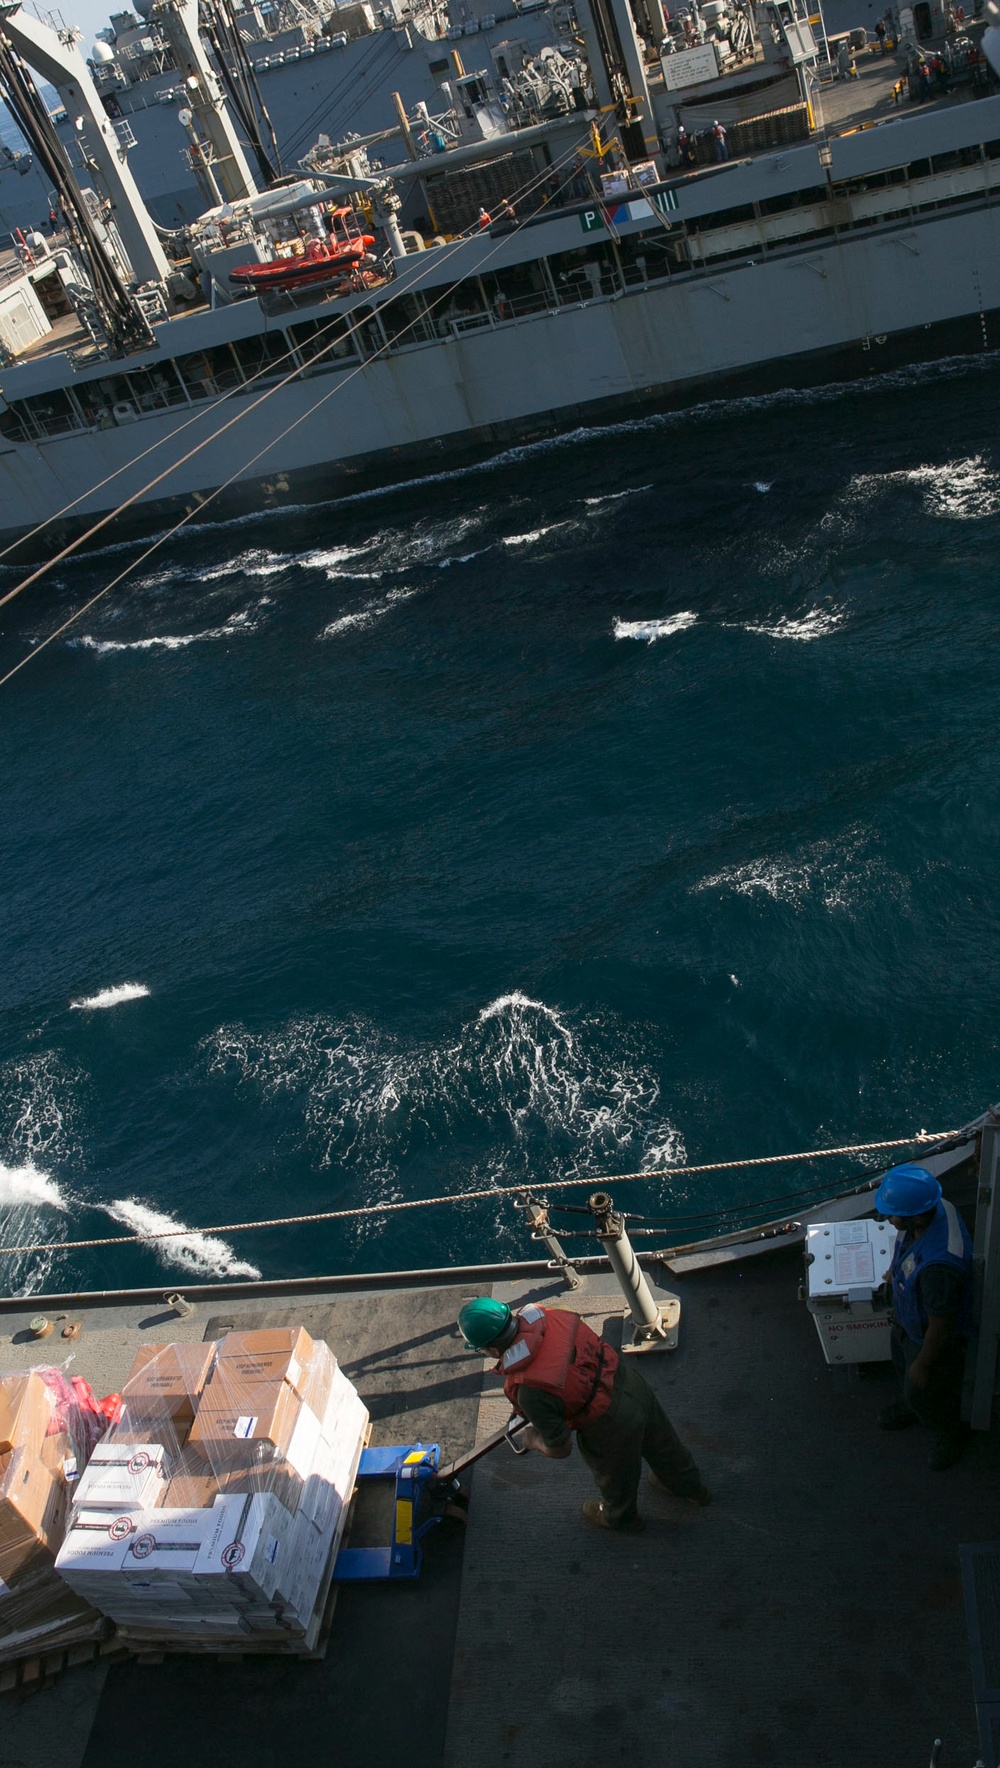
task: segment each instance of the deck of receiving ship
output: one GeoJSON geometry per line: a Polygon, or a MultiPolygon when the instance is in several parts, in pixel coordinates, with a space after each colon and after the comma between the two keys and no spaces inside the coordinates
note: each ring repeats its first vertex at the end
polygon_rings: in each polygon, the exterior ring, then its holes
{"type": "MultiPolygon", "coordinates": [[[[976,1438],[964,1461],[943,1475],[927,1470],[925,1433],[879,1433],[875,1413],[895,1391],[888,1371],[839,1387],[825,1367],[813,1325],[797,1295],[801,1261],[782,1252],[672,1280],[683,1301],[680,1350],[641,1363],[698,1458],[716,1501],[702,1510],[644,1492],[645,1534],[615,1537],[587,1526],[578,1509],[592,1489],[584,1464],[497,1451],[475,1469],[468,1531],[448,1522],[431,1534],[420,1584],[341,1591],[325,1660],[175,1658],[69,1671],[49,1689],[0,1697],[5,1768],[207,1768],[230,1762],[264,1768],[288,1758],[352,1768],[401,1759],[411,1768],[569,1768],[663,1754],[681,1768],[845,1768],[846,1763],[911,1768],[929,1760],[934,1737],[944,1738],[950,1768],[976,1760],[975,1725],[956,1547],[996,1537],[997,1438],[976,1438]]],[[[187,1322],[146,1302],[68,1309],[84,1322],[75,1367],[105,1391],[122,1381],[138,1340],[210,1336],[234,1324],[302,1322],[329,1342],[371,1407],[375,1442],[435,1440],[454,1455],[506,1416],[493,1379],[462,1347],[452,1325],[461,1300],[490,1286],[467,1281],[447,1287],[202,1299],[187,1322]]],[[[575,1297],[549,1278],[495,1285],[497,1295],[575,1304],[614,1337],[619,1330],[610,1276],[590,1277],[575,1297]]],[[[27,1309],[0,1313],[0,1369],[60,1356],[60,1340],[29,1341],[27,1309]]]]}

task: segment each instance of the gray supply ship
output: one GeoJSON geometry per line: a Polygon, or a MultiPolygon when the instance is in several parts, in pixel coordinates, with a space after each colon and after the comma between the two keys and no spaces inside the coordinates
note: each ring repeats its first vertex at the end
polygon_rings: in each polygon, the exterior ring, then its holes
{"type": "Polygon", "coordinates": [[[660,403],[874,372],[896,364],[994,347],[1000,288],[995,192],[1000,174],[1000,97],[975,37],[953,34],[933,64],[905,37],[897,59],[870,55],[855,77],[832,81],[826,41],[788,0],[731,1],[710,27],[687,20],[654,63],[649,48],[650,10],[611,0],[580,6],[578,42],[468,76],[453,59],[444,112],[398,103],[393,134],[407,157],[394,168],[372,161],[372,142],[319,140],[292,176],[260,192],[190,0],[162,0],[158,16],[187,72],[180,121],[213,205],[177,237],[165,239],[141,199],[116,129],[75,46],[13,4],[3,9],[0,79],[52,180],[70,232],[63,243],[29,235],[0,292],[0,330],[10,362],[0,373],[0,534],[29,535],[40,551],[109,517],[144,519],[323,496],[362,472],[399,473],[454,449],[492,446],[660,403]],[[27,66],[59,89],[92,183],[71,170],[27,66]],[[337,226],[375,246],[348,264],[337,226]]]}
{"type": "Polygon", "coordinates": [[[330,1346],[371,1413],[376,1466],[401,1467],[383,1478],[361,1478],[346,1537],[353,1566],[383,1555],[379,1577],[332,1584],[317,1647],[307,1658],[269,1655],[248,1635],[243,1653],[203,1641],[123,1653],[117,1636],[19,1660],[0,1671],[0,1707],[7,1759],[29,1768],[122,1768],[139,1754],[153,1768],[184,1758],[193,1768],[315,1754],[348,1767],[400,1758],[424,1768],[465,1768],[469,1762],[562,1768],[636,1754],[659,1741],[684,1768],[744,1764],[972,1768],[997,1764],[998,1555],[995,1504],[1000,1112],[993,1110],[948,1138],[916,1140],[910,1157],[934,1173],[973,1231],[978,1333],[967,1363],[966,1413],[976,1432],[959,1466],[931,1472],[920,1432],[882,1433],[876,1415],[893,1392],[881,1280],[893,1237],[873,1217],[873,1169],[824,1202],[811,1156],[794,1157],[752,1226],[724,1233],[704,1215],[698,1240],[684,1239],[684,1225],[643,1228],[650,1188],[614,1180],[619,1206],[600,1192],[570,1255],[554,1234],[565,1183],[518,1200],[528,1256],[523,1263],[266,1282],[215,1284],[164,1297],[157,1289],[0,1300],[2,1367],[12,1372],[61,1358],[57,1331],[73,1338],[74,1367],[101,1392],[120,1388],[135,1354],[156,1342],[195,1346],[232,1330],[301,1329],[330,1346]],[[578,1455],[557,1463],[488,1446],[509,1414],[496,1377],[463,1347],[454,1320],[471,1296],[574,1310],[641,1369],[695,1453],[714,1500],[707,1509],[642,1489],[642,1540],[589,1529],[579,1511],[593,1484],[578,1455]],[[435,1502],[430,1479],[412,1506],[397,1483],[405,1465],[427,1467],[438,1451],[468,1498],[467,1526],[435,1502]]]}

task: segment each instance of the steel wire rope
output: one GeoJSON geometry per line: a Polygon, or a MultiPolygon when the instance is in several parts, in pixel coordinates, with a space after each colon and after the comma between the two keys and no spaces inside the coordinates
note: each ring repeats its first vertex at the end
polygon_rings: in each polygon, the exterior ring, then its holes
{"type": "MultiPolygon", "coordinates": [[[[202,499],[197,506],[188,510],[174,525],[157,536],[145,550],[56,629],[34,646],[31,651],[0,678],[0,688],[151,556],[168,540],[172,538],[238,480],[265,455],[365,370],[369,362],[376,361],[413,328],[422,323],[426,315],[416,315],[393,340],[382,345],[371,356],[343,375],[331,389],[275,436],[270,437],[263,447],[202,499]]],[[[299,367],[270,387],[248,406],[149,481],[146,486],[121,503],[83,534],[0,598],[0,608],[39,580],[140,498],[185,464],[236,424],[301,375],[299,367]]],[[[405,290],[401,290],[381,304],[379,311],[418,288],[422,279],[415,277],[405,290]]],[[[452,295],[450,286],[444,289],[437,300],[428,302],[428,311],[432,312],[452,295]]],[[[503,234],[481,262],[486,263],[500,250],[510,235],[503,234]]],[[[530,183],[537,184],[550,177],[554,168],[550,165],[530,183]]],[[[519,231],[532,216],[518,224],[514,231],[519,231]]],[[[316,362],[326,353],[324,349],[311,360],[316,362]]],[[[451,250],[456,251],[465,240],[458,240],[451,250]]],[[[575,150],[571,148],[563,158],[568,159],[575,150]]],[[[514,197],[521,197],[524,191],[514,191],[514,197]]],[[[437,265],[428,267],[429,274],[437,265]]],[[[557,168],[562,161],[553,163],[557,168]]]]}
{"type": "MultiPolygon", "coordinates": [[[[0,1254],[21,1254],[157,1242],[198,1233],[208,1235],[242,1232],[347,1219],[357,1219],[522,1194],[528,1189],[523,1183],[457,1192],[429,1198],[389,1201],[335,1210],[205,1227],[186,1227],[134,1235],[95,1237],[81,1240],[0,1247],[0,1254]]],[[[838,1156],[932,1143],[940,1145],[972,1133],[972,1129],[941,1132],[921,1132],[905,1137],[799,1152],[618,1175],[597,1175],[546,1181],[546,1189],[561,1189],[656,1180],[838,1156]]]]}
{"type": "MultiPolygon", "coordinates": [[[[319,101],[294,130],[285,146],[285,156],[289,161],[298,153],[319,116],[325,111],[332,108],[346,92],[350,92],[373,72],[379,60],[379,52],[386,47],[384,38],[380,37],[352,71],[347,72],[327,90],[319,101]]],[[[402,58],[405,53],[394,40],[388,46],[392,53],[380,70],[383,76],[388,75],[396,60],[402,58]]],[[[386,37],[394,39],[394,31],[385,32],[386,37]]]]}
{"type": "MultiPolygon", "coordinates": [[[[627,1210],[615,1211],[628,1219],[629,1224],[645,1224],[641,1232],[655,1232],[660,1228],[721,1219],[736,1212],[757,1211],[779,1205],[800,1203],[806,1205],[813,1201],[820,1201],[828,1193],[814,1185],[805,1189],[752,1200],[740,1205],[722,1205],[689,1215],[658,1216],[627,1210]]],[[[532,1190],[529,1195],[544,1206],[549,1214],[591,1216],[592,1212],[589,1207],[546,1201],[544,1194],[548,1186],[542,1183],[537,1194],[532,1190]]],[[[852,1189],[863,1190],[865,1180],[879,1176],[884,1169],[873,1167],[844,1177],[839,1183],[843,1189],[841,1194],[852,1189]]],[[[567,1236],[575,1231],[559,1227],[556,1232],[567,1236]]]]}

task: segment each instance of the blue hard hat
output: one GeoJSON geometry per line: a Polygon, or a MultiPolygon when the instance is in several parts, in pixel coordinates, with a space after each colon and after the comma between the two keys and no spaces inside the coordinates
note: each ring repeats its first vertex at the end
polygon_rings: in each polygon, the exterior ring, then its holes
{"type": "Polygon", "coordinates": [[[926,1168],[911,1162],[892,1168],[885,1176],[876,1192],[874,1201],[877,1212],[884,1217],[914,1217],[934,1209],[942,1195],[941,1185],[926,1168]]]}

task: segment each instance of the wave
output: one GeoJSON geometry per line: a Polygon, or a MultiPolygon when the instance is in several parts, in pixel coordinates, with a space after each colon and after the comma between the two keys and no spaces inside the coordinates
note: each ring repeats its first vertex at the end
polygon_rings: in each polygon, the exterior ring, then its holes
{"type": "Polygon", "coordinates": [[[69,1203],[62,1189],[47,1172],[41,1171],[30,1162],[14,1167],[0,1163],[0,1209],[48,1207],[63,1211],[69,1209],[69,1203]]]}
{"type": "Polygon", "coordinates": [[[501,544],[510,547],[531,545],[542,539],[550,533],[570,525],[569,521],[562,521],[514,535],[501,537],[501,544]]]}
{"type": "MultiPolygon", "coordinates": [[[[202,1046],[208,1070],[278,1115],[280,1136],[302,1141],[317,1168],[337,1173],[337,1197],[370,1203],[413,1190],[414,1174],[432,1166],[435,1191],[533,1181],[542,1171],[551,1178],[681,1163],[684,1139],[664,1111],[659,1080],[626,1028],[610,1021],[566,1012],[515,989],[487,1002],[454,1036],[429,1041],[392,1034],[359,1015],[342,1020],[322,1015],[296,1017],[273,1029],[224,1024],[202,1046]]],[[[359,1239],[379,1230],[377,1216],[342,1226],[359,1239]]],[[[497,1224],[501,1236],[516,1232],[507,1201],[498,1205],[497,1224]]]]}
{"type": "Polygon", "coordinates": [[[809,843],[794,853],[764,855],[724,869],[691,885],[692,893],[712,890],[749,897],[762,896],[801,911],[811,899],[818,900],[827,911],[849,910],[856,900],[869,900],[876,883],[897,890],[899,882],[891,876],[880,857],[874,852],[871,833],[859,825],[844,832],[840,838],[809,843]]]}
{"type": "Polygon", "coordinates": [[[653,619],[642,621],[626,621],[616,617],[613,626],[613,635],[616,640],[629,639],[654,643],[658,640],[688,628],[697,622],[699,616],[691,611],[685,611],[662,619],[653,619]]]}
{"type": "Polygon", "coordinates": [[[122,984],[106,988],[91,996],[70,1002],[71,1010],[97,1010],[110,1008],[129,1001],[148,997],[151,991],[146,984],[126,982],[122,984]]]}
{"type": "Polygon", "coordinates": [[[883,481],[905,482],[922,490],[925,512],[932,516],[952,520],[980,520],[996,515],[1000,509],[1000,477],[988,467],[979,455],[934,466],[928,465],[894,474],[884,475],[883,481]]]}
{"type": "MultiPolygon", "coordinates": [[[[582,426],[531,442],[515,445],[477,461],[403,479],[397,479],[318,502],[293,502],[185,525],[184,535],[217,534],[246,527],[250,524],[329,512],[438,484],[451,485],[463,479],[493,473],[506,466],[517,465],[536,456],[609,438],[669,430],[698,423],[736,420],[753,414],[838,403],[850,398],[881,399],[890,390],[902,390],[931,382],[956,380],[994,371],[1000,359],[1000,352],[990,351],[904,366],[859,380],[833,381],[817,387],[777,389],[771,392],[703,401],[695,405],[601,425],[582,426]]],[[[138,552],[156,541],[174,537],[172,527],[149,537],[128,537],[79,554],[81,564],[132,550],[138,552]]],[[[0,563],[0,577],[23,573],[21,565],[0,563]]]]}
{"type": "Polygon", "coordinates": [[[639,495],[653,490],[652,484],[639,485],[641,486],[630,487],[614,493],[585,497],[584,504],[589,507],[597,507],[606,503],[618,501],[635,495],[639,495]]]}
{"type": "Polygon", "coordinates": [[[846,611],[841,609],[814,607],[807,613],[797,618],[785,616],[771,623],[747,623],[742,627],[745,631],[778,639],[789,639],[805,643],[827,636],[840,628],[846,619],[846,611]]]}
{"type": "Polygon", "coordinates": [[[102,1207],[109,1216],[135,1233],[153,1238],[148,1242],[164,1267],[176,1267],[199,1276],[259,1278],[262,1274],[256,1266],[237,1257],[232,1248],[222,1239],[190,1229],[170,1215],[133,1199],[121,1199],[102,1207]],[[156,1235],[175,1237],[159,1239],[156,1235]]]}
{"type": "Polygon", "coordinates": [[[236,635],[252,633],[258,628],[252,609],[234,615],[222,626],[184,635],[159,635],[131,641],[101,639],[88,635],[82,635],[66,641],[71,648],[87,648],[99,655],[123,652],[139,652],[160,649],[171,651],[182,649],[192,644],[223,639],[236,635]]]}
{"type": "Polygon", "coordinates": [[[341,616],[332,622],[320,633],[319,637],[325,640],[351,630],[369,628],[391,611],[394,606],[411,598],[420,592],[415,588],[400,588],[389,592],[378,601],[369,603],[360,609],[341,616]]]}
{"type": "Polygon", "coordinates": [[[26,1295],[41,1292],[58,1257],[58,1242],[67,1237],[64,1216],[72,1204],[65,1189],[51,1176],[53,1168],[64,1167],[80,1158],[81,1149],[76,1129],[82,1073],[68,1066],[55,1051],[42,1051],[0,1065],[0,1286],[4,1293],[26,1295]],[[3,1249],[42,1241],[54,1243],[51,1250],[38,1254],[19,1255],[3,1249]]]}

